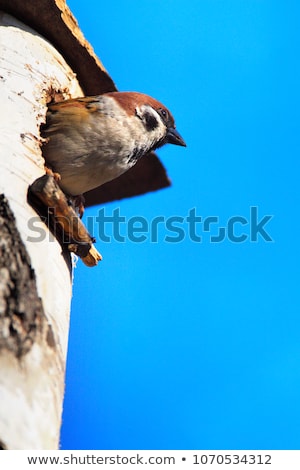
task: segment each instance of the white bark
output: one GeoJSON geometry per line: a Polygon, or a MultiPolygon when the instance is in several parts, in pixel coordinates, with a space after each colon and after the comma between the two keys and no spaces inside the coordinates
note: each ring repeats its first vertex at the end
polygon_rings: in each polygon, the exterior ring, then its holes
{"type": "Polygon", "coordinates": [[[0,12],[0,192],[5,195],[14,214],[18,230],[31,260],[31,265],[35,273],[38,294],[42,301],[45,316],[42,331],[27,353],[18,358],[13,350],[0,349],[0,441],[7,449],[54,449],[58,448],[64,386],[65,364],[67,346],[72,279],[60,245],[50,234],[43,222],[39,221],[36,213],[27,202],[27,188],[33,181],[44,173],[39,138],[39,127],[45,118],[47,94],[51,89],[62,92],[66,98],[83,95],[75,76],[62,57],[47,41],[29,28],[10,16],[0,12]],[[36,218],[35,226],[43,229],[45,236],[43,241],[36,242],[40,234],[31,230],[28,221],[36,218]]]}

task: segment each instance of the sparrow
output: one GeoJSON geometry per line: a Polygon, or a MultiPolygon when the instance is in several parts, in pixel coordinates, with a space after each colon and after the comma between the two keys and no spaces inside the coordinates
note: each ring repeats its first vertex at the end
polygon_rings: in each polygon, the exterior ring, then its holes
{"type": "Polygon", "coordinates": [[[136,92],[111,92],[101,95],[71,99],[49,105],[46,117],[46,123],[41,131],[46,143],[43,148],[46,169],[56,176],[58,183],[66,195],[76,197],[105,183],[116,178],[131,168],[137,161],[148,153],[168,143],[186,147],[185,142],[176,129],[174,119],[170,112],[162,103],[147,95],[136,92]]]}

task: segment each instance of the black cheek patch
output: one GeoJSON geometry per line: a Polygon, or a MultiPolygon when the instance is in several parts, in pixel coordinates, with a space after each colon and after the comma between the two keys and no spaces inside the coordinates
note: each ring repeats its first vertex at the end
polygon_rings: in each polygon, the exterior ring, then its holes
{"type": "Polygon", "coordinates": [[[151,131],[157,128],[159,124],[155,116],[152,115],[154,114],[148,113],[146,112],[143,117],[143,118],[147,131],[151,131]]]}

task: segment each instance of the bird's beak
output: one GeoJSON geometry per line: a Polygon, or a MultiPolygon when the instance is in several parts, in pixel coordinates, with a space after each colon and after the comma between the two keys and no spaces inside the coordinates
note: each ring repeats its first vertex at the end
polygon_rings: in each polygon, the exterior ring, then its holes
{"type": "Polygon", "coordinates": [[[167,136],[167,141],[168,143],[186,147],[186,143],[185,142],[181,136],[177,131],[176,129],[171,127],[171,128],[168,129],[167,136]]]}

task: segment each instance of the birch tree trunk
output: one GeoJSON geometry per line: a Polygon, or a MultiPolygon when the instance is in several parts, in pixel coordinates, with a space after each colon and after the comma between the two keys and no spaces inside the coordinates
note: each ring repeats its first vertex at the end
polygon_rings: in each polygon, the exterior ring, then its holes
{"type": "Polygon", "coordinates": [[[59,433],[61,421],[72,280],[72,268],[69,254],[64,254],[61,247],[27,201],[28,186],[44,173],[39,134],[39,126],[44,121],[47,101],[57,93],[66,98],[83,95],[73,72],[63,58],[45,39],[25,25],[8,15],[0,12],[0,210],[0,449],[57,449],[59,444],[59,433]]]}

